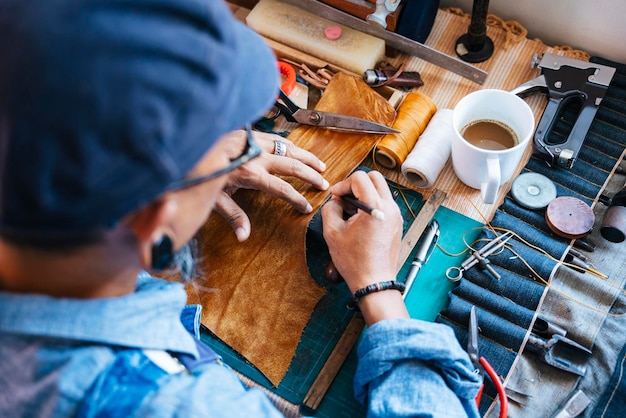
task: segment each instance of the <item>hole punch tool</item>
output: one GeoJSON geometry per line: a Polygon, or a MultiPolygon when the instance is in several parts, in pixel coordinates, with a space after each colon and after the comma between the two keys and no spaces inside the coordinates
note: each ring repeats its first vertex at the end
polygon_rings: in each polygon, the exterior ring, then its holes
{"type": "Polygon", "coordinates": [[[538,92],[547,92],[550,97],[537,127],[534,137],[534,143],[537,156],[545,161],[550,166],[558,165],[570,169],[575,162],[600,104],[616,71],[613,67],[598,64],[569,58],[548,53],[544,53],[540,59],[536,53],[531,62],[531,68],[540,67],[542,75],[515,88],[511,92],[521,97],[525,97],[538,92]],[[556,123],[568,111],[577,111],[576,119],[566,138],[553,133],[556,123]]]}
{"type": "Polygon", "coordinates": [[[532,331],[528,339],[527,348],[532,352],[539,354],[545,363],[556,368],[581,376],[585,375],[587,362],[591,354],[591,350],[572,340],[566,337],[566,330],[550,323],[539,317],[533,325],[532,331]]]}
{"type": "MultiPolygon", "coordinates": [[[[469,330],[468,336],[467,351],[475,369],[475,373],[478,373],[484,381],[484,375],[487,374],[495,387],[499,397],[500,403],[500,407],[499,418],[506,418],[508,413],[508,400],[503,383],[495,370],[487,360],[479,355],[478,344],[478,337],[479,329],[475,306],[472,306],[470,311],[469,330]]],[[[484,386],[484,382],[476,397],[477,406],[479,406],[484,386]]]]}
{"type": "Polygon", "coordinates": [[[381,134],[398,133],[399,131],[385,125],[357,117],[315,110],[304,109],[295,104],[281,89],[279,92],[279,97],[271,111],[270,115],[266,116],[269,120],[274,120],[281,114],[289,121],[301,124],[319,127],[339,131],[348,132],[381,134]]]}
{"type": "Polygon", "coordinates": [[[503,247],[513,236],[513,231],[509,231],[491,240],[479,250],[472,251],[471,255],[458,267],[454,266],[447,269],[446,272],[446,276],[450,282],[459,282],[463,277],[464,272],[477,265],[480,269],[489,271],[492,276],[498,280],[501,278],[500,274],[493,269],[487,257],[503,247]]]}

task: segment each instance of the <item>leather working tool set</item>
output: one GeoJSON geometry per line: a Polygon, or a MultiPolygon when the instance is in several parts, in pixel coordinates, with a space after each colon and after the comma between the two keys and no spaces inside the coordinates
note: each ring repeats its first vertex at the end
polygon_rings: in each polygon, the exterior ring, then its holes
{"type": "MultiPolygon", "coordinates": [[[[480,337],[478,343],[481,353],[493,366],[502,378],[510,376],[518,356],[524,351],[536,353],[542,361],[552,367],[575,376],[584,376],[588,369],[587,365],[594,348],[578,343],[587,336],[576,334],[582,330],[569,326],[567,319],[561,324],[550,323],[537,316],[544,300],[550,279],[559,271],[570,267],[560,264],[558,260],[585,259],[584,253],[594,249],[588,242],[583,247],[588,251],[572,249],[570,244],[580,241],[559,236],[549,227],[543,209],[533,209],[520,205],[509,193],[489,224],[496,230],[485,229],[475,251],[461,266],[449,272],[448,277],[458,281],[458,286],[450,292],[450,304],[438,316],[437,321],[451,325],[462,344],[468,341],[467,325],[474,309],[480,325],[480,337]],[[549,257],[538,249],[545,250],[549,257]]],[[[581,111],[582,121],[576,112],[567,107],[559,109],[559,117],[554,113],[556,105],[547,107],[543,117],[551,119],[544,124],[574,152],[560,165],[557,154],[551,165],[546,164],[543,139],[536,137],[537,151],[523,169],[523,173],[534,172],[548,177],[556,187],[557,195],[575,198],[590,205],[597,201],[607,179],[617,167],[626,146],[626,118],[622,101],[626,93],[626,66],[593,57],[585,68],[598,68],[601,72],[610,66],[619,69],[611,84],[595,90],[599,97],[604,97],[591,120],[587,120],[590,109],[581,111]],[[567,137],[567,133],[573,126],[585,124],[588,129],[584,139],[567,137]]],[[[487,378],[480,408],[481,413],[498,412],[501,400],[495,403],[499,381],[495,385],[487,378]]],[[[615,195],[616,205],[623,205],[622,194],[615,195]]],[[[579,93],[587,97],[590,93],[580,86],[579,93]]],[[[590,270],[580,270],[579,274],[591,277],[590,270]]],[[[509,400],[517,399],[519,394],[509,393],[509,400]]],[[[577,71],[577,67],[570,67],[568,71],[577,71]]],[[[564,98],[553,98],[554,103],[564,98]]]]}

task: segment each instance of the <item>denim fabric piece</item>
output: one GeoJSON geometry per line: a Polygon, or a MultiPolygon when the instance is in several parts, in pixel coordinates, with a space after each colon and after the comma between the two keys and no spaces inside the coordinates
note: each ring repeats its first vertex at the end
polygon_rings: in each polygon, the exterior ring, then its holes
{"type": "Polygon", "coordinates": [[[467,280],[462,280],[457,288],[453,289],[452,293],[467,301],[483,308],[520,327],[527,329],[531,324],[536,306],[531,309],[526,308],[500,295],[491,292],[467,280]]]}
{"type": "MultiPolygon", "coordinates": [[[[487,272],[475,267],[465,272],[459,287],[450,293],[450,304],[436,320],[451,325],[460,342],[465,345],[469,311],[472,303],[476,304],[481,335],[478,342],[482,353],[502,376],[508,374],[527,329],[508,321],[520,309],[536,310],[546,289],[545,284],[535,277],[529,268],[508,249],[489,256],[490,265],[501,275],[501,280],[496,280],[487,272]],[[498,297],[509,301],[508,306],[500,301],[498,297]],[[489,310],[497,311],[498,315],[493,315],[489,310]]],[[[523,170],[543,174],[555,184],[558,196],[570,196],[578,198],[591,205],[599,194],[615,164],[626,146],[625,116],[624,111],[626,100],[626,65],[594,57],[590,61],[618,68],[617,72],[598,111],[572,170],[557,166],[551,167],[534,155],[523,170]]],[[[508,196],[489,223],[494,227],[511,230],[530,243],[541,248],[558,260],[568,248],[569,241],[556,236],[547,227],[544,216],[545,210],[532,211],[521,207],[508,196]]],[[[538,251],[516,240],[510,240],[508,245],[537,272],[541,279],[547,282],[558,263],[538,251]]],[[[617,414],[608,416],[623,416],[626,385],[620,381],[608,410],[617,414]]],[[[564,138],[576,117],[570,108],[555,125],[555,138],[564,138]]],[[[487,232],[482,237],[493,238],[492,232],[487,232]]],[[[482,413],[486,411],[483,400],[480,409],[482,413]]],[[[626,370],[618,364],[618,373],[626,370]]],[[[527,316],[522,322],[516,321],[523,324],[529,320],[527,316]]],[[[489,393],[487,381],[485,391],[489,393]]]]}
{"type": "Polygon", "coordinates": [[[497,209],[515,217],[523,220],[529,224],[541,228],[543,232],[549,232],[545,220],[544,210],[537,210],[529,209],[520,205],[513,199],[511,193],[504,197],[503,204],[497,209]]]}
{"type": "MultiPolygon", "coordinates": [[[[547,281],[557,262],[549,258],[544,254],[513,238],[507,242],[503,251],[499,252],[495,252],[489,256],[489,261],[493,264],[533,279],[536,279],[528,265],[545,280],[547,281]]],[[[551,249],[556,255],[553,257],[558,258],[564,252],[566,247],[562,243],[552,240],[545,239],[546,235],[541,235],[535,228],[513,217],[507,215],[501,212],[497,212],[492,223],[493,226],[503,228],[514,231],[524,239],[528,239],[530,243],[546,250],[551,249]],[[552,247],[548,246],[552,243],[552,247]]],[[[485,238],[492,238],[494,235],[485,234],[485,238]]]]}
{"type": "Polygon", "coordinates": [[[586,141],[584,146],[580,150],[578,162],[584,162],[589,167],[595,167],[600,173],[604,172],[608,176],[615,164],[619,155],[616,157],[611,156],[602,150],[595,149],[588,145],[590,144],[586,141]]]}
{"type": "MultiPolygon", "coordinates": [[[[573,192],[585,197],[588,203],[591,203],[600,190],[600,186],[599,185],[586,182],[584,178],[579,177],[568,171],[554,167],[550,167],[545,164],[545,162],[533,157],[529,161],[526,167],[528,170],[544,175],[552,180],[557,186],[557,193],[559,189],[559,185],[573,192]]],[[[560,196],[563,194],[559,193],[557,194],[560,196]]]]}
{"type": "Polygon", "coordinates": [[[477,269],[470,269],[465,274],[465,281],[470,281],[490,292],[501,296],[517,304],[532,310],[536,309],[546,288],[543,284],[538,283],[514,272],[506,270],[494,265],[494,269],[501,275],[501,280],[495,280],[489,275],[477,269]]]}
{"type": "Polygon", "coordinates": [[[133,417],[141,405],[142,401],[148,398],[149,394],[159,389],[161,379],[168,374],[157,366],[139,350],[125,350],[117,355],[116,360],[106,372],[102,373],[85,394],[77,415],[78,418],[105,418],[117,416],[133,417]]]}
{"type": "Polygon", "coordinates": [[[619,361],[609,384],[604,393],[598,402],[598,406],[594,411],[592,418],[614,418],[623,417],[626,410],[626,385],[626,347],[625,345],[618,357],[619,361]]]}
{"type": "MultiPolygon", "coordinates": [[[[540,248],[544,250],[554,258],[560,258],[567,248],[568,244],[562,240],[564,239],[542,230],[540,225],[532,225],[527,223],[522,219],[516,217],[501,211],[497,211],[490,224],[494,227],[501,228],[515,232],[520,238],[532,245],[540,248]]],[[[512,239],[510,242],[515,252],[522,247],[528,247],[524,244],[518,241],[512,242],[516,239],[512,239]]],[[[534,263],[541,260],[527,260],[534,268],[534,263]]],[[[545,254],[541,256],[545,259],[545,254]]]]}
{"type": "MultiPolygon", "coordinates": [[[[586,138],[585,143],[588,144],[590,149],[597,150],[603,154],[610,157],[615,160],[619,158],[624,149],[624,145],[613,141],[595,132],[591,132],[586,138]]],[[[608,171],[612,170],[613,166],[609,167],[607,166],[612,163],[610,159],[598,161],[599,167],[608,171]]]]}
{"type": "Polygon", "coordinates": [[[421,416],[444,417],[478,417],[475,399],[480,383],[465,349],[460,346],[451,330],[439,324],[412,319],[392,319],[378,322],[367,330],[358,348],[359,361],[354,381],[354,396],[361,402],[370,399],[367,417],[398,417],[421,416]],[[416,374],[422,375],[422,379],[413,379],[416,374]]]}
{"type": "Polygon", "coordinates": [[[523,221],[529,225],[539,230],[546,235],[552,235],[554,239],[559,240],[559,237],[553,235],[548,226],[545,220],[545,216],[544,211],[532,210],[519,205],[515,200],[507,196],[504,200],[502,205],[498,209],[498,211],[503,212],[515,218],[523,221]]]}
{"type": "MultiPolygon", "coordinates": [[[[526,334],[527,330],[516,325],[491,312],[485,310],[480,306],[476,306],[476,312],[480,329],[480,334],[482,338],[486,338],[495,342],[507,349],[517,352],[521,346],[526,334]]],[[[469,317],[472,303],[452,293],[450,293],[450,305],[442,311],[441,315],[446,318],[466,327],[469,323],[469,317]]]]}

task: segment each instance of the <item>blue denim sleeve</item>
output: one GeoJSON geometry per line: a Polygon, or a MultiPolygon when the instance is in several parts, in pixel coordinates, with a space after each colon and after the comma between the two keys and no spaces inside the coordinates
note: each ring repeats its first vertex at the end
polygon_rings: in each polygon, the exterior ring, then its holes
{"type": "Polygon", "coordinates": [[[223,418],[248,418],[252,417],[279,418],[283,416],[260,389],[247,389],[229,367],[219,362],[214,362],[198,367],[194,372],[167,376],[160,380],[158,390],[154,391],[142,401],[141,405],[134,417],[159,418],[179,418],[200,417],[223,418]]]}
{"type": "Polygon", "coordinates": [[[475,397],[480,386],[479,378],[475,373],[468,355],[461,347],[451,329],[445,325],[410,319],[392,319],[378,322],[368,329],[358,348],[359,362],[354,382],[355,394],[358,400],[368,405],[369,417],[406,417],[411,416],[454,417],[479,417],[475,402],[475,397]]]}

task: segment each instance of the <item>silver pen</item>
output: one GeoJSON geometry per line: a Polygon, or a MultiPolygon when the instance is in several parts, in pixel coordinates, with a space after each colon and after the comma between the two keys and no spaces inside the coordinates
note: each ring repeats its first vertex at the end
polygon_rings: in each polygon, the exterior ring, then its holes
{"type": "Polygon", "coordinates": [[[427,261],[435,247],[439,237],[440,231],[438,222],[435,220],[431,220],[422,235],[421,241],[418,248],[415,256],[412,262],[405,281],[405,290],[403,294],[403,299],[406,297],[420,269],[427,261]]]}

